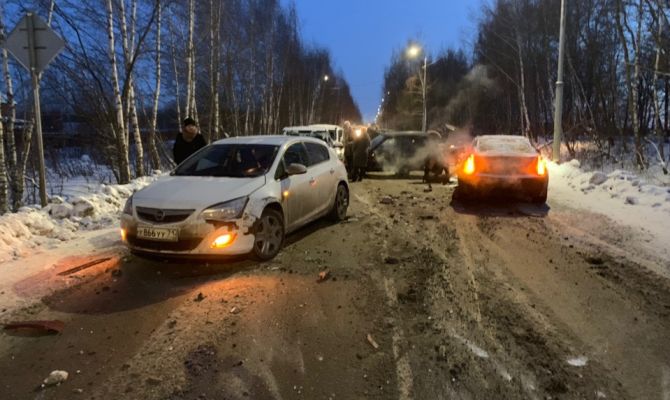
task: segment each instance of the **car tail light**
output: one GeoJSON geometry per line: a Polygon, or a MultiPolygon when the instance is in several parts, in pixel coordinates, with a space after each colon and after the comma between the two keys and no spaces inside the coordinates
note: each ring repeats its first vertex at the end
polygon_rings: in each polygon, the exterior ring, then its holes
{"type": "Polygon", "coordinates": [[[537,161],[536,167],[536,171],[537,175],[542,176],[546,175],[546,163],[542,157],[543,156],[538,156],[537,161]]]}
{"type": "Polygon", "coordinates": [[[463,167],[463,171],[466,175],[470,175],[474,173],[475,171],[475,161],[474,154],[471,154],[466,160],[463,167]]]}

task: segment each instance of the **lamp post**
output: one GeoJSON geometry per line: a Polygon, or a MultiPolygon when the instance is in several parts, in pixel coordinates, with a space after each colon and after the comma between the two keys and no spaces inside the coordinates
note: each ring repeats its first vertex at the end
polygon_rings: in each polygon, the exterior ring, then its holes
{"type": "MultiPolygon", "coordinates": [[[[426,133],[427,127],[427,106],[426,102],[427,82],[427,56],[428,55],[424,54],[423,67],[422,65],[423,74],[419,74],[420,81],[422,86],[422,103],[423,107],[422,122],[422,132],[426,133]]],[[[421,46],[415,45],[411,45],[407,50],[407,57],[410,59],[415,59],[421,54],[422,50],[421,46]]]]}
{"type": "Polygon", "coordinates": [[[563,67],[564,49],[565,27],[566,4],[566,0],[561,0],[561,7],[560,25],[559,36],[559,47],[558,70],[556,85],[554,125],[554,133],[552,155],[553,162],[560,162],[560,152],[562,132],[562,120],[563,98],[563,67]]]}

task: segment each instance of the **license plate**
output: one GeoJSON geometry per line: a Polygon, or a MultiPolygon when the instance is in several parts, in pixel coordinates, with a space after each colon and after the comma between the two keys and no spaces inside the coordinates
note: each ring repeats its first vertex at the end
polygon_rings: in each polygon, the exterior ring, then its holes
{"type": "Polygon", "coordinates": [[[156,228],[143,226],[137,227],[137,238],[159,241],[174,242],[178,241],[178,237],[179,229],[169,228],[156,228]]]}

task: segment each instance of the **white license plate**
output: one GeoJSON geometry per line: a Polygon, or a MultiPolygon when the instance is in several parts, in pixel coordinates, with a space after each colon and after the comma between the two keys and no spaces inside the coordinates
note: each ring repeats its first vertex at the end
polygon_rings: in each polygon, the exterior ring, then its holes
{"type": "Polygon", "coordinates": [[[169,228],[156,228],[144,226],[139,226],[137,229],[137,238],[159,241],[173,242],[177,242],[178,240],[179,229],[169,228]]]}

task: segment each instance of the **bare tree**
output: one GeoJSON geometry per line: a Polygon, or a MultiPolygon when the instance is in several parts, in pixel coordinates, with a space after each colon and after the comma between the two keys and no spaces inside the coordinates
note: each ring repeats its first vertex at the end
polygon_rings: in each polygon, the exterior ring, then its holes
{"type": "Polygon", "coordinates": [[[156,26],[155,53],[155,90],[153,100],[153,105],[150,123],[149,136],[149,149],[153,169],[160,169],[161,167],[159,154],[157,149],[156,138],[157,123],[161,84],[161,31],[162,9],[160,3],[157,10],[156,26]]]}

